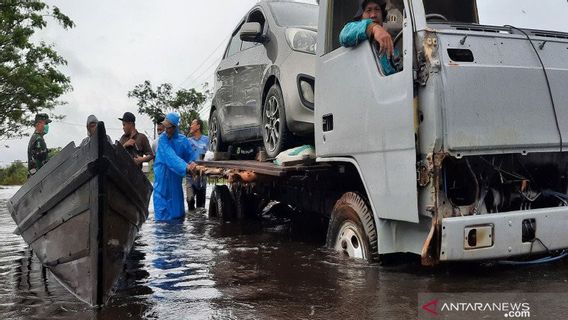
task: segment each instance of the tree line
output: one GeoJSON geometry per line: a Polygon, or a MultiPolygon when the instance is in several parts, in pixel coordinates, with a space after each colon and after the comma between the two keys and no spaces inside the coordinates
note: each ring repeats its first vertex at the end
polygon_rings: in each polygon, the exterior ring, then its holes
{"type": "MultiPolygon", "coordinates": [[[[61,67],[66,65],[67,61],[55,51],[53,45],[40,41],[32,41],[32,36],[47,26],[49,22],[55,22],[66,30],[74,27],[75,23],[57,7],[51,7],[39,0],[1,0],[0,5],[0,140],[29,135],[35,114],[48,111],[53,119],[63,119],[63,115],[53,114],[55,107],[66,105],[65,101],[60,100],[61,96],[72,90],[71,79],[60,71],[61,67]]],[[[154,122],[160,114],[176,110],[181,116],[180,131],[187,134],[191,121],[199,116],[199,110],[211,95],[206,83],[200,91],[193,89],[180,89],[176,91],[169,82],[153,87],[150,81],[146,80],[127,93],[129,97],[135,99],[139,113],[149,116],[154,122]]]]}

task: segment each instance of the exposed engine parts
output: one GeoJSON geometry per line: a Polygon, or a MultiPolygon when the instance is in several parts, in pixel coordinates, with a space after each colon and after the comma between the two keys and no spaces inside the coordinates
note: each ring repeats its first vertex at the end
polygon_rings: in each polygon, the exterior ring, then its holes
{"type": "Polygon", "coordinates": [[[452,216],[486,214],[562,206],[568,206],[568,155],[559,154],[547,154],[476,156],[465,157],[461,159],[446,157],[442,165],[442,169],[439,189],[442,202],[451,205],[452,216]]]}

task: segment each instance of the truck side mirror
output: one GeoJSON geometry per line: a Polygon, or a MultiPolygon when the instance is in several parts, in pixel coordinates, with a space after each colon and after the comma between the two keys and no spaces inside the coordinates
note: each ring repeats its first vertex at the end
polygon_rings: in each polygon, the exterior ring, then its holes
{"type": "Polygon", "coordinates": [[[240,38],[242,41],[249,42],[264,42],[264,40],[262,34],[262,29],[260,23],[256,22],[248,22],[243,24],[240,31],[240,38]]]}

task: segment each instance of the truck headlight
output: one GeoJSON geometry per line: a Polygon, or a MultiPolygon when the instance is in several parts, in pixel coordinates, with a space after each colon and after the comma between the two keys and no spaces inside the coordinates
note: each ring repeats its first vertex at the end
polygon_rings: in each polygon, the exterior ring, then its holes
{"type": "Polygon", "coordinates": [[[305,29],[295,28],[288,28],[286,31],[286,38],[288,43],[293,50],[306,53],[315,54],[316,50],[317,40],[317,32],[305,29]]]}

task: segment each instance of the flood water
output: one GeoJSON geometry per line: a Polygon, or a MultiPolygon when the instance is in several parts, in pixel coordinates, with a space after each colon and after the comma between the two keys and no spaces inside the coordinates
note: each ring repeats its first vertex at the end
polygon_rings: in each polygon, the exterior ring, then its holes
{"type": "MultiPolygon", "coordinates": [[[[176,223],[155,223],[151,217],[143,227],[125,267],[115,295],[104,308],[91,309],[71,295],[47,272],[43,272],[39,262],[19,236],[12,234],[15,226],[6,208],[6,202],[18,189],[0,187],[0,319],[275,319],[417,319],[418,292],[555,292],[560,293],[568,291],[568,259],[543,265],[516,267],[487,264],[451,264],[433,269],[421,267],[413,259],[403,259],[385,266],[371,265],[342,258],[324,248],[321,235],[296,234],[291,228],[289,220],[278,215],[267,214],[261,222],[223,223],[208,219],[205,211],[192,212],[185,221],[176,223]]],[[[550,310],[545,318],[558,318],[555,310],[550,310]]],[[[563,306],[567,300],[559,297],[558,305],[563,306]]]]}

